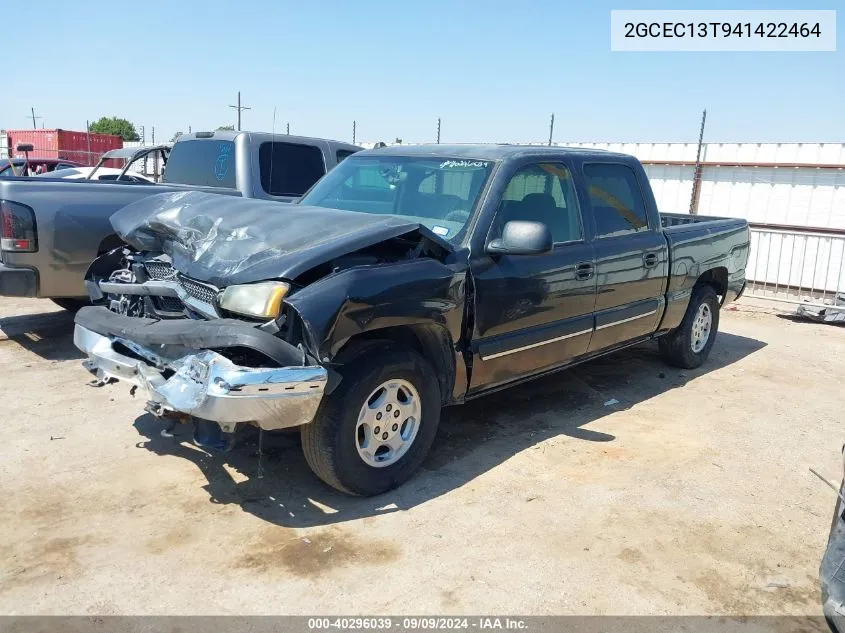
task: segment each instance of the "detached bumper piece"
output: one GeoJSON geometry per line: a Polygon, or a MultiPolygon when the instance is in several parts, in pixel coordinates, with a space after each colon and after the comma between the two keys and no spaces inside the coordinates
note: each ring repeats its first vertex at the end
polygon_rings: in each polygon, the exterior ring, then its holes
{"type": "Polygon", "coordinates": [[[327,370],[319,365],[305,365],[305,356],[301,351],[268,333],[235,320],[201,321],[188,320],[162,321],[121,316],[101,307],[87,307],[77,312],[74,339],[75,345],[89,356],[84,365],[102,381],[120,380],[145,389],[148,394],[147,410],[160,417],[186,415],[218,423],[224,432],[233,432],[237,423],[254,423],[264,430],[275,430],[305,424],[312,421],[327,385],[327,370]],[[242,367],[214,349],[223,351],[235,347],[256,350],[283,367],[242,367]]]}
{"type": "Polygon", "coordinates": [[[845,323],[845,293],[838,293],[831,305],[822,306],[814,305],[798,305],[796,312],[797,315],[813,321],[828,323],[845,323]]]}

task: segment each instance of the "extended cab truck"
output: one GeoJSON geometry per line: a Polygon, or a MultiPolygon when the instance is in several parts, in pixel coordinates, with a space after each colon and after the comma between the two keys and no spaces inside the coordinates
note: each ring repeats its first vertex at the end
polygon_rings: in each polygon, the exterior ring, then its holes
{"type": "MultiPolygon", "coordinates": [[[[217,131],[181,135],[167,158],[163,185],[126,182],[78,181],[44,178],[0,178],[0,295],[51,298],[64,307],[78,307],[78,298],[87,296],[83,281],[85,272],[96,257],[120,245],[108,219],[120,207],[158,193],[197,190],[248,198],[259,198],[290,202],[298,197],[341,160],[361,148],[352,145],[324,139],[245,132],[217,131]]],[[[150,150],[140,147],[136,157],[119,155],[131,163],[150,150]]],[[[123,149],[108,154],[114,158],[123,149]]]]}
{"type": "Polygon", "coordinates": [[[505,146],[433,146],[377,148],[348,158],[282,214],[269,213],[265,202],[191,194],[182,198],[162,195],[129,206],[112,217],[116,232],[130,247],[98,258],[89,273],[90,295],[98,307],[86,307],[76,315],[75,344],[89,356],[85,364],[102,385],[117,379],[144,389],[148,411],[163,418],[194,420],[196,442],[225,448],[238,424],[247,423],[269,430],[300,426],[306,460],[318,476],[339,490],[362,495],[379,494],[405,481],[421,463],[434,438],[442,408],[659,336],[661,354],[672,364],[691,369],[705,361],[716,339],[720,308],[743,293],[750,234],[745,220],[659,215],[645,172],[634,157],[591,150],[505,146]]]}

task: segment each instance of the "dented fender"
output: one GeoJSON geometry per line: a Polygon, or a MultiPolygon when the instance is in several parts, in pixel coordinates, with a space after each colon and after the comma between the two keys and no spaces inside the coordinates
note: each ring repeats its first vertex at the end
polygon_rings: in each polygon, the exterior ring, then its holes
{"type": "Polygon", "coordinates": [[[460,350],[465,309],[467,266],[460,264],[445,264],[431,258],[419,258],[402,262],[346,269],[317,281],[295,292],[285,301],[299,316],[304,327],[307,347],[310,353],[324,363],[331,363],[351,338],[389,328],[431,326],[439,328],[448,335],[452,356],[448,361],[454,372],[453,381],[454,390],[447,400],[459,399],[466,390],[467,370],[460,350]]]}

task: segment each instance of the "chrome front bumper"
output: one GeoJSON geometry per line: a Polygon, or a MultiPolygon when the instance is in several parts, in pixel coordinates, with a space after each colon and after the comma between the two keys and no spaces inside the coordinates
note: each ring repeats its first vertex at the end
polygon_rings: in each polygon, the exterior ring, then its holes
{"type": "Polygon", "coordinates": [[[237,423],[252,422],[267,431],[307,424],[313,419],[327,384],[327,370],[320,366],[299,366],[276,368],[251,368],[238,366],[221,354],[206,350],[168,357],[162,355],[174,349],[165,345],[159,353],[118,337],[101,335],[77,324],[74,333],[74,344],[89,356],[84,365],[101,380],[116,379],[147,389],[150,408],[157,415],[180,413],[215,422],[226,432],[233,432],[237,423]],[[115,343],[123,346],[137,358],[115,350],[115,343]]]}

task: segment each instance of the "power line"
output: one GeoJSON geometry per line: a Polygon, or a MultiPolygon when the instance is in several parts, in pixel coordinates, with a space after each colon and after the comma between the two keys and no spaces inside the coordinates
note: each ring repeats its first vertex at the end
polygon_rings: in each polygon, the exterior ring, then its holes
{"type": "Polygon", "coordinates": [[[237,121],[237,130],[241,132],[241,117],[242,111],[251,109],[250,107],[242,106],[241,103],[241,94],[238,90],[237,97],[237,105],[230,105],[229,107],[236,109],[238,114],[237,121]]]}

